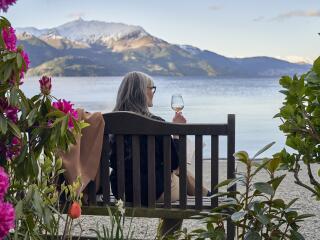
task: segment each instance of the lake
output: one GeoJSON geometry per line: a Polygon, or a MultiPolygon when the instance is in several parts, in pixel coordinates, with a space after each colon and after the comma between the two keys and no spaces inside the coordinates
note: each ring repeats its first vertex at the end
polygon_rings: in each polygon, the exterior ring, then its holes
{"type": "MultiPolygon", "coordinates": [[[[261,148],[272,141],[276,141],[276,144],[262,156],[269,156],[283,148],[285,140],[284,135],[277,129],[280,123],[280,119],[273,119],[282,103],[284,95],[279,93],[280,87],[278,83],[279,78],[251,78],[247,79],[233,78],[180,77],[154,77],[155,83],[157,90],[154,97],[154,107],[150,109],[151,112],[162,117],[170,122],[174,114],[170,106],[171,99],[171,95],[177,93],[182,94],[185,105],[183,113],[189,123],[225,123],[227,120],[227,114],[232,113],[236,114],[236,150],[247,150],[249,154],[253,154],[261,148]]],[[[88,111],[95,111],[108,112],[112,110],[114,105],[118,88],[122,79],[121,77],[54,77],[52,80],[52,94],[58,98],[62,98],[72,101],[76,107],[84,108],[88,111]]],[[[28,97],[39,93],[39,88],[38,77],[31,77],[26,79],[22,87],[28,97]]],[[[210,142],[209,138],[205,138],[204,157],[208,157],[210,152],[210,142]]],[[[226,157],[226,150],[224,146],[220,150],[220,157],[226,157]]],[[[221,142],[225,143],[226,138],[221,136],[221,142]]]]}

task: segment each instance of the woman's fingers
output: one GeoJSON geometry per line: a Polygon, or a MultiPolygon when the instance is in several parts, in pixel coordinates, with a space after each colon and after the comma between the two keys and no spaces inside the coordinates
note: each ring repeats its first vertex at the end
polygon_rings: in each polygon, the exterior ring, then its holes
{"type": "Polygon", "coordinates": [[[173,122],[176,123],[186,123],[186,119],[185,118],[182,114],[181,112],[176,112],[174,117],[173,118],[173,122]]]}

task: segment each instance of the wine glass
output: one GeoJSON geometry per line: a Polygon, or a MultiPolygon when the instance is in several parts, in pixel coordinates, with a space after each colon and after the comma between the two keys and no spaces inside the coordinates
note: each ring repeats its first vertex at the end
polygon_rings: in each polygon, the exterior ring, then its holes
{"type": "Polygon", "coordinates": [[[171,108],[176,112],[180,112],[184,108],[184,104],[183,99],[181,94],[174,94],[173,96],[172,94],[171,103],[171,108]]]}

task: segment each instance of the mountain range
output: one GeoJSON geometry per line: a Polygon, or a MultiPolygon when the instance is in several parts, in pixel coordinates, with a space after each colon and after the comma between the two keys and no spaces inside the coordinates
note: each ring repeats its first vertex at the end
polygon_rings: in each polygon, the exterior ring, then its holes
{"type": "Polygon", "coordinates": [[[248,77],[269,77],[306,72],[311,65],[293,63],[269,57],[229,58],[207,50],[202,50],[193,46],[172,44],[150,34],[141,27],[119,23],[110,23],[99,21],[86,21],[82,19],[78,19],[54,28],[40,29],[29,27],[16,29],[18,40],[28,53],[31,61],[31,68],[27,74],[32,75],[71,76],[118,76],[134,70],[146,72],[151,75],[173,76],[248,77]]]}

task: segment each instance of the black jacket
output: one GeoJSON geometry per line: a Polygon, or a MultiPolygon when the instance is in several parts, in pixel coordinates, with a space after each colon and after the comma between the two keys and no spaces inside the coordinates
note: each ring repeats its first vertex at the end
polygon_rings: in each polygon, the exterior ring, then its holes
{"type": "MultiPolygon", "coordinates": [[[[125,172],[125,202],[133,202],[133,189],[132,184],[133,180],[132,175],[132,136],[124,136],[124,150],[125,172]]],[[[140,136],[140,163],[141,197],[141,205],[147,205],[148,199],[148,168],[147,145],[147,136],[140,136]]],[[[155,136],[155,160],[156,198],[158,199],[164,191],[164,173],[163,150],[163,136],[155,136]]],[[[111,187],[114,195],[118,200],[117,187],[117,167],[116,144],[114,136],[111,136],[111,151],[110,162],[112,170],[110,177],[111,187]]],[[[177,150],[177,143],[172,140],[171,143],[171,169],[174,170],[178,168],[179,164],[179,160],[177,150]]],[[[156,116],[152,116],[152,118],[157,120],[164,121],[162,118],[156,116]]]]}

